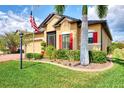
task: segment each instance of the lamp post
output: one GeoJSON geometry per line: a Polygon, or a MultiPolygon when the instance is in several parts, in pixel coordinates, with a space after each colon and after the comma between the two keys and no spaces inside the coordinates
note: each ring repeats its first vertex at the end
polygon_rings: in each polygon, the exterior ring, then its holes
{"type": "Polygon", "coordinates": [[[19,36],[20,34],[20,69],[22,69],[22,40],[23,34],[20,30],[19,32],[20,32],[19,36]]]}

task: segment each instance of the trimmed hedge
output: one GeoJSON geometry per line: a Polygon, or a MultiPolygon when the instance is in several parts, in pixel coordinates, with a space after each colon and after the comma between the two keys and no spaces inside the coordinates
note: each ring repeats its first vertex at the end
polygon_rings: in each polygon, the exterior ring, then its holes
{"type": "Polygon", "coordinates": [[[66,54],[68,59],[68,60],[73,61],[79,61],[80,59],[80,51],[78,50],[68,50],[66,54]]]}
{"type": "Polygon", "coordinates": [[[43,55],[42,55],[38,53],[27,53],[26,56],[27,59],[28,57],[29,61],[32,57],[33,59],[33,55],[35,59],[39,59],[43,58],[43,55]]]}
{"type": "Polygon", "coordinates": [[[56,50],[55,54],[56,52],[55,56],[56,54],[56,59],[62,59],[67,60],[68,59],[67,52],[69,50],[62,49],[58,49],[60,50],[56,50]]]}
{"type": "MultiPolygon", "coordinates": [[[[50,46],[47,50],[48,53],[47,54],[49,53],[50,54],[46,56],[49,56],[50,60],[51,58],[56,59],[60,59],[72,61],[79,61],[80,59],[80,50],[70,50],[62,49],[56,50],[51,47],[50,46]]],[[[107,54],[105,52],[101,51],[89,51],[89,58],[90,62],[95,63],[103,63],[107,61],[107,54]]]]}
{"type": "Polygon", "coordinates": [[[89,51],[89,56],[90,62],[95,63],[103,63],[107,61],[107,54],[105,52],[101,51],[89,51]]]}

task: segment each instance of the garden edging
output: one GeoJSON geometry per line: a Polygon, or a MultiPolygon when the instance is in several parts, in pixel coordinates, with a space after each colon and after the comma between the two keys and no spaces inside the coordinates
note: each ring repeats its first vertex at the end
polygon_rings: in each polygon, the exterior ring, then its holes
{"type": "Polygon", "coordinates": [[[58,66],[64,68],[65,68],[76,71],[85,72],[99,72],[107,70],[113,67],[114,64],[111,62],[109,63],[112,63],[108,66],[104,68],[98,69],[88,69],[78,68],[66,66],[56,63],[54,63],[49,61],[45,62],[47,61],[35,60],[36,63],[36,61],[39,62],[46,63],[58,66]]]}

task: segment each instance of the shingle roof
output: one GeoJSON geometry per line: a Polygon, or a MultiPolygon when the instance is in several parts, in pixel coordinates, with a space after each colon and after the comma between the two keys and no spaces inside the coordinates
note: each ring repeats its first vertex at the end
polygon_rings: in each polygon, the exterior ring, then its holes
{"type": "Polygon", "coordinates": [[[39,25],[39,28],[46,26],[45,25],[49,20],[51,18],[55,15],[57,15],[61,17],[55,24],[57,24],[63,20],[65,18],[67,18],[77,22],[78,21],[80,21],[80,19],[77,19],[69,16],[56,14],[57,13],[52,13],[50,14],[49,14],[45,20],[39,25]]]}

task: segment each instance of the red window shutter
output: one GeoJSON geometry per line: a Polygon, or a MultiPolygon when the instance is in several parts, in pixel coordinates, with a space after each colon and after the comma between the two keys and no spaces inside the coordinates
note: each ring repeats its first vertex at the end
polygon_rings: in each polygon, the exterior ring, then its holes
{"type": "Polygon", "coordinates": [[[93,43],[97,43],[97,42],[98,38],[97,40],[98,35],[97,37],[97,32],[93,32],[93,43]]]}
{"type": "Polygon", "coordinates": [[[59,49],[62,49],[62,35],[59,35],[59,49]]]}
{"type": "Polygon", "coordinates": [[[74,34],[70,33],[70,49],[73,49],[73,35],[74,34]]]}

